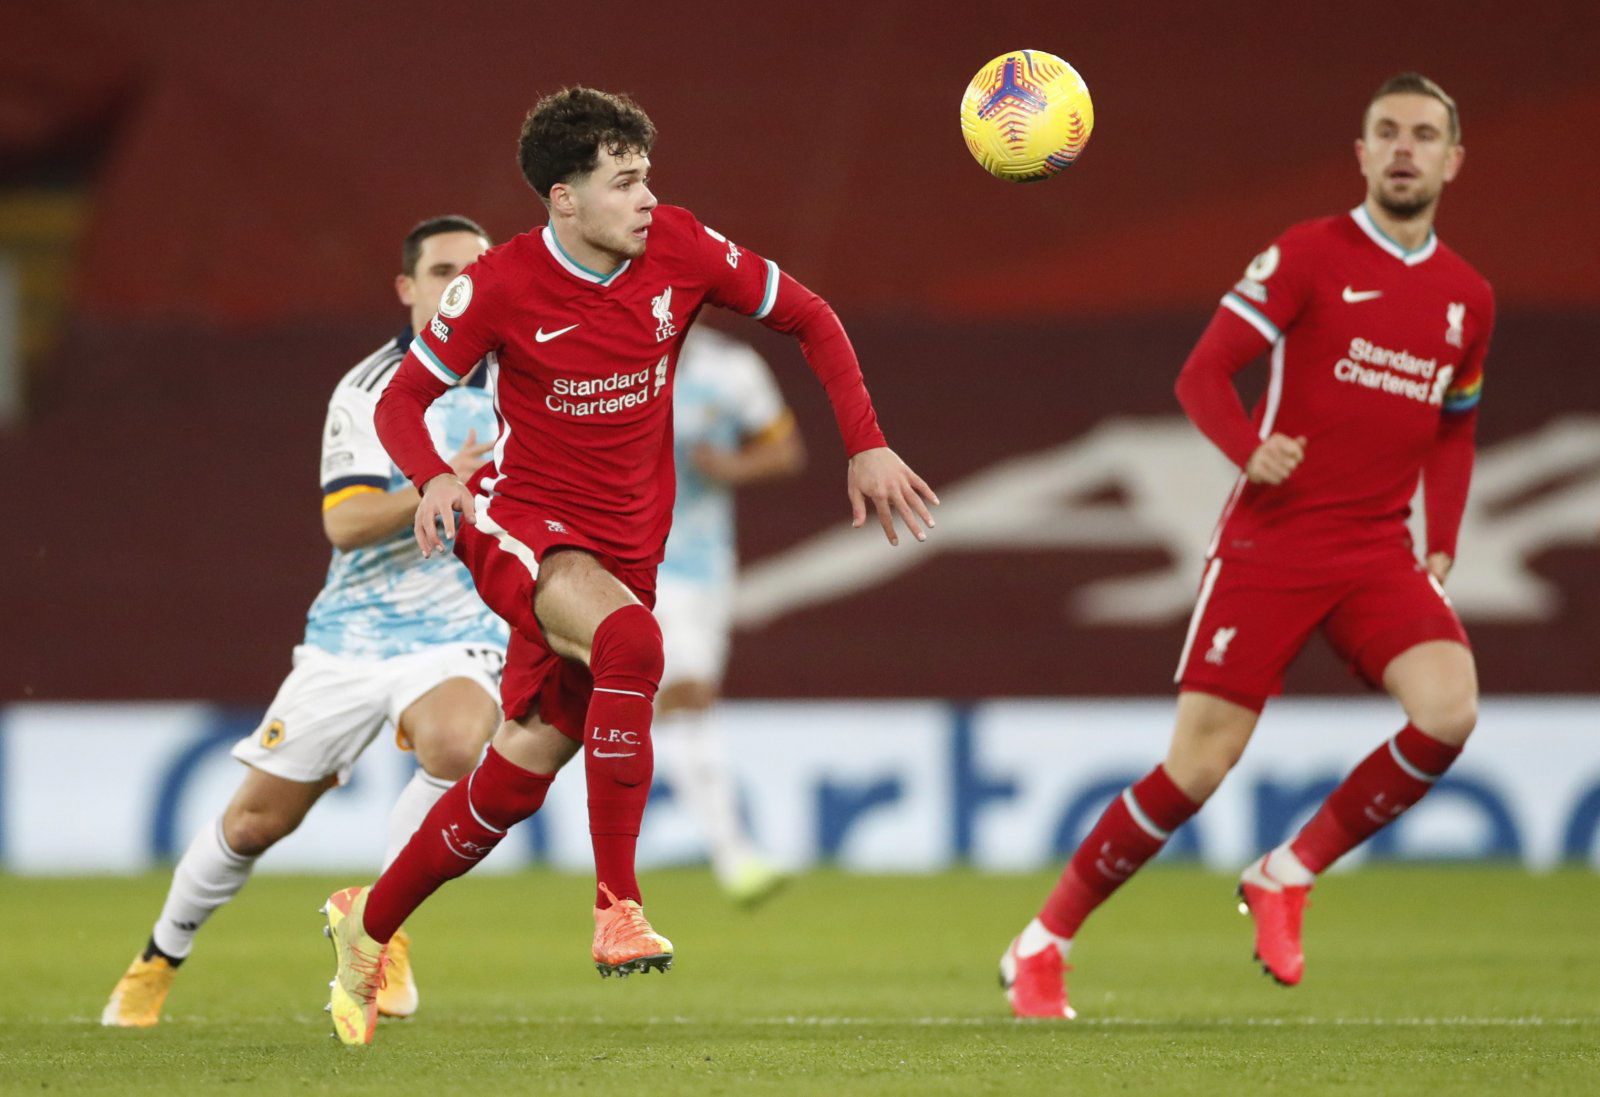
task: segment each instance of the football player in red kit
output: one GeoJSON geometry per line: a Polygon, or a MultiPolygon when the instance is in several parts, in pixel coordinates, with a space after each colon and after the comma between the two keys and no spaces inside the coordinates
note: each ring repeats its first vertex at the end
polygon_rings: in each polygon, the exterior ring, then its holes
{"type": "Polygon", "coordinates": [[[937,498],[885,444],[850,341],[828,305],[769,261],[702,224],[686,209],[658,205],[647,181],[655,127],[627,98],[576,86],[540,100],[524,122],[519,148],[522,171],[549,211],[549,223],[487,252],[446,289],[437,315],[422,329],[378,405],[375,425],[388,452],[422,494],[414,531],[426,554],[453,540],[486,603],[513,626],[501,690],[505,719],[480,765],[442,797],[403,852],[373,886],[336,892],[326,908],[338,966],[330,1003],[336,1034],[347,1043],[370,1042],[383,948],[397,926],[444,881],[468,871],[518,822],[537,811],[558,768],[582,749],[597,877],[593,958],[602,975],[667,969],[673,946],[646,921],[634,869],[635,846],[652,776],[650,724],[663,661],[661,633],[649,609],[674,502],[671,413],[674,372],[684,336],[704,304],[740,311],[796,338],[832,405],[848,456],[847,490],[857,527],[872,506],[890,543],[898,543],[895,516],[921,541],[937,498]],[[465,485],[438,456],[422,424],[425,407],[487,355],[500,423],[493,462],[465,485]]]}
{"type": "Polygon", "coordinates": [[[1248,266],[1183,366],[1176,392],[1189,418],[1242,470],[1214,535],[1177,673],[1180,690],[1173,738],[1165,761],[1114,799],[1075,854],[1039,914],[1008,947],[1001,961],[1002,981],[1016,1016],[1072,1018],[1063,983],[1064,960],[1082,922],[1208,800],[1243,751],[1268,697],[1280,691],[1284,671],[1315,629],[1359,672],[1400,702],[1407,724],[1355,768],[1299,833],[1244,871],[1238,893],[1255,926],[1255,953],[1268,974],[1288,986],[1302,977],[1301,922],[1309,890],[1317,874],[1418,801],[1455,760],[1475,724],[1478,681],[1466,636],[1441,586],[1451,567],[1472,464],[1474,423],[1495,306],[1487,281],[1434,236],[1433,223],[1443,186],[1457,176],[1463,157],[1456,104],[1432,81],[1410,72],[1386,81],[1369,103],[1355,151],[1368,193],[1354,211],[1293,226],[1248,266]],[[1252,416],[1247,416],[1231,378],[1266,349],[1270,384],[1252,416]],[[1419,563],[1405,524],[1420,477],[1425,497],[1427,556],[1419,563]]]}

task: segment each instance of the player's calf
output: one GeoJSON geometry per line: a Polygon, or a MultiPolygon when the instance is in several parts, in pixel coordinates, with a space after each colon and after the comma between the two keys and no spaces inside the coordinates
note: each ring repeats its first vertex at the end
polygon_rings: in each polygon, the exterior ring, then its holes
{"type": "Polygon", "coordinates": [[[511,826],[536,812],[543,802],[554,775],[535,773],[515,766],[491,746],[478,768],[453,786],[432,807],[409,842],[372,888],[371,900],[365,906],[365,926],[378,941],[388,942],[410,914],[443,883],[466,873],[496,847],[511,826]]]}
{"type": "Polygon", "coordinates": [[[586,714],[584,753],[589,815],[597,878],[604,886],[597,890],[596,908],[608,907],[610,893],[638,903],[641,899],[634,866],[635,848],[653,774],[654,758],[651,730],[655,698],[663,668],[662,635],[656,619],[642,605],[631,604],[609,613],[595,632],[590,661],[593,689],[586,714]]]}

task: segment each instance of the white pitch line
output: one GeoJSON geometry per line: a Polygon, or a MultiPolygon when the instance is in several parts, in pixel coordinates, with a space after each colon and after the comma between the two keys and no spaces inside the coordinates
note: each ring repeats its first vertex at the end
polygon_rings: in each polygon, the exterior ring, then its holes
{"type": "MultiPolygon", "coordinates": [[[[1178,1028],[1301,1027],[1516,1028],[1600,1026],[1600,1017],[1552,1017],[1530,1016],[1494,1017],[1451,1016],[1437,1017],[1244,1017],[1162,1018],[1113,1016],[1082,1018],[1072,1022],[1059,1022],[1063,1028],[1083,1027],[1178,1028]]],[[[470,1014],[457,1014],[456,1022],[552,1026],[769,1027],[997,1027],[1057,1021],[1023,1022],[1004,1016],[954,1017],[909,1017],[788,1016],[725,1018],[657,1017],[644,1018],[496,1016],[490,1019],[470,1014]]],[[[329,1021],[320,1015],[232,1016],[224,1019],[180,1014],[164,1019],[175,1024],[255,1025],[285,1022],[326,1027],[329,1021]]],[[[99,1017],[77,1016],[65,1019],[70,1023],[99,1026],[99,1017]]]]}

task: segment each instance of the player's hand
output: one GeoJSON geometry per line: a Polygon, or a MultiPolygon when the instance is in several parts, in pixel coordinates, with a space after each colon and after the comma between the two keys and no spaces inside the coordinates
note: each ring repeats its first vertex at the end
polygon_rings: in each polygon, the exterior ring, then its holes
{"type": "Polygon", "coordinates": [[[456,532],[456,512],[460,512],[462,522],[476,524],[475,505],[470,492],[456,475],[439,474],[427,482],[415,515],[414,535],[425,559],[435,551],[445,552],[445,542],[454,539],[456,532]],[[439,534],[441,524],[444,530],[442,540],[439,534]]]}
{"type": "Polygon", "coordinates": [[[920,541],[926,540],[926,530],[936,525],[925,503],[939,506],[939,500],[931,488],[892,451],[885,446],[861,451],[850,459],[847,477],[847,491],[851,507],[853,527],[860,528],[866,520],[868,499],[872,504],[890,545],[899,545],[893,515],[898,514],[905,527],[920,541]]]}
{"type": "Polygon", "coordinates": [[[462,446],[448,461],[456,477],[464,483],[486,462],[495,445],[493,440],[481,444],[477,443],[475,429],[470,429],[462,446]]]}
{"type": "Polygon", "coordinates": [[[1434,552],[1427,555],[1425,565],[1428,571],[1439,584],[1443,585],[1453,565],[1453,559],[1449,554],[1442,552],[1434,552]]]}
{"type": "Polygon", "coordinates": [[[1259,445],[1250,457],[1244,470],[1249,481],[1256,484],[1277,485],[1283,483],[1304,459],[1307,440],[1304,436],[1293,438],[1275,432],[1259,445]]]}

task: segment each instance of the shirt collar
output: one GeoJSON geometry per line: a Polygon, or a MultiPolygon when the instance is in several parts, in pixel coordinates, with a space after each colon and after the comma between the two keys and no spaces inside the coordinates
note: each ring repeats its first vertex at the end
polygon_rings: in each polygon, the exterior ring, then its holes
{"type": "Polygon", "coordinates": [[[608,274],[602,274],[580,264],[565,251],[551,226],[547,224],[541,231],[541,237],[548,251],[560,266],[575,277],[590,283],[603,286],[609,285],[629,267],[631,260],[625,260],[608,274]]]}
{"type": "Polygon", "coordinates": [[[1388,235],[1377,225],[1363,203],[1350,211],[1350,215],[1357,225],[1378,247],[1408,266],[1415,266],[1432,257],[1437,248],[1437,238],[1431,227],[1425,241],[1417,248],[1409,251],[1388,235]]]}

